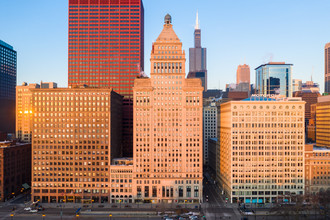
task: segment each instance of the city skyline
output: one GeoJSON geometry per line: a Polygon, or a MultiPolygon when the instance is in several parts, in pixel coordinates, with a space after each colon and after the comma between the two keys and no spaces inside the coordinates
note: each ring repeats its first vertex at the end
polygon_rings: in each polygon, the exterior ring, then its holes
{"type": "MultiPolygon", "coordinates": [[[[212,1],[208,4],[201,5],[196,1],[180,1],[177,8],[169,7],[171,1],[162,2],[147,0],[143,1],[145,9],[145,67],[150,65],[150,60],[151,43],[155,40],[162,18],[166,13],[170,13],[175,19],[177,24],[176,30],[186,52],[193,46],[193,33],[196,13],[198,9],[200,23],[203,34],[203,47],[208,48],[208,56],[209,88],[224,88],[226,83],[235,82],[235,74],[237,66],[245,61],[252,69],[269,61],[273,57],[272,61],[283,61],[294,64],[293,78],[305,81],[309,79],[312,73],[314,81],[320,84],[322,93],[324,89],[324,45],[329,42],[328,38],[330,31],[323,28],[330,16],[325,11],[329,2],[323,1],[307,3],[298,5],[296,1],[290,1],[284,5],[279,2],[273,3],[257,1],[251,1],[247,3],[242,1],[237,4],[212,1]],[[186,10],[183,14],[181,9],[184,5],[186,10]],[[216,13],[219,17],[215,19],[212,15],[216,13]],[[267,6],[273,10],[264,10],[267,6]],[[231,16],[235,13],[239,13],[239,16],[231,16]],[[249,16],[254,11],[260,12],[249,16]],[[263,34],[259,34],[258,27],[263,34]]],[[[20,3],[21,7],[16,7],[18,1],[7,1],[2,3],[4,10],[0,17],[4,22],[5,32],[0,33],[0,38],[14,46],[18,53],[18,85],[25,81],[31,83],[42,80],[58,82],[60,87],[67,87],[67,61],[68,5],[66,0],[56,2],[52,4],[52,10],[48,11],[48,2],[36,0],[20,3]],[[14,8],[19,16],[12,18],[9,14],[14,8]]],[[[251,82],[255,84],[255,71],[251,72],[251,82]]],[[[150,75],[149,69],[145,68],[145,72],[150,75]]]]}

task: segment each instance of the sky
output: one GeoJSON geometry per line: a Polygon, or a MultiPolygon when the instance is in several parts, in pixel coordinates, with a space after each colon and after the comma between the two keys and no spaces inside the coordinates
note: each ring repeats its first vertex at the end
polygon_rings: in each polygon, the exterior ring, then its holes
{"type": "MultiPolygon", "coordinates": [[[[322,93],[324,88],[324,45],[330,41],[330,0],[324,0],[184,0],[143,0],[145,12],[145,72],[150,75],[150,54],[152,44],[156,39],[163,27],[164,16],[168,13],[172,16],[173,27],[181,41],[186,52],[186,60],[187,72],[189,68],[189,48],[193,46],[193,34],[197,10],[199,14],[200,26],[202,30],[202,47],[207,47],[208,88],[219,88],[224,89],[226,84],[235,82],[237,65],[245,63],[251,67],[251,83],[255,82],[255,68],[269,61],[293,63],[293,79],[310,80],[313,76],[313,81],[319,83],[322,93]]],[[[60,87],[67,87],[68,63],[68,0],[0,0],[0,39],[12,45],[18,54],[17,58],[18,74],[17,80],[18,86],[24,82],[33,83],[42,81],[47,82],[57,82],[60,87]]]]}

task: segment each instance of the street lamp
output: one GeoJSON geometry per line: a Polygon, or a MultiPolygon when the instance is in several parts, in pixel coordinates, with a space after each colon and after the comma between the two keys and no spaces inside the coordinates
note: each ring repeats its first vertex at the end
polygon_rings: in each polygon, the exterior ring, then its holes
{"type": "Polygon", "coordinates": [[[76,214],[76,219],[80,218],[79,217],[79,214],[76,214]]]}
{"type": "Polygon", "coordinates": [[[109,220],[112,220],[112,214],[109,214],[109,220]]]}
{"type": "Polygon", "coordinates": [[[44,219],[46,215],[44,214],[42,214],[42,219],[44,219]]]}
{"type": "Polygon", "coordinates": [[[13,219],[14,214],[9,215],[11,216],[11,219],[13,219]]]}
{"type": "Polygon", "coordinates": [[[121,209],[121,201],[123,200],[119,200],[120,206],[121,209]]]}

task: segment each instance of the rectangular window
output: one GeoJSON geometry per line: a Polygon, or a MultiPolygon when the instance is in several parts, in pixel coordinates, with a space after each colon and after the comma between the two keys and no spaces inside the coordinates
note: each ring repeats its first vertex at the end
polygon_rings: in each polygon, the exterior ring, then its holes
{"type": "Polygon", "coordinates": [[[186,197],[191,197],[191,186],[187,186],[186,189],[187,190],[186,193],[186,197]]]}

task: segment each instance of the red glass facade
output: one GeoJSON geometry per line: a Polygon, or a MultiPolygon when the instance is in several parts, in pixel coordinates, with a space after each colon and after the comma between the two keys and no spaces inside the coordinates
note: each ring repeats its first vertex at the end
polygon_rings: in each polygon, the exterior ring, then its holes
{"type": "Polygon", "coordinates": [[[124,96],[123,121],[123,156],[132,156],[133,113],[132,95],[132,91],[134,80],[144,68],[144,10],[142,0],[69,0],[69,38],[68,47],[69,56],[68,65],[69,69],[68,80],[69,86],[81,85],[84,84],[93,87],[111,87],[118,93],[124,96]]]}

